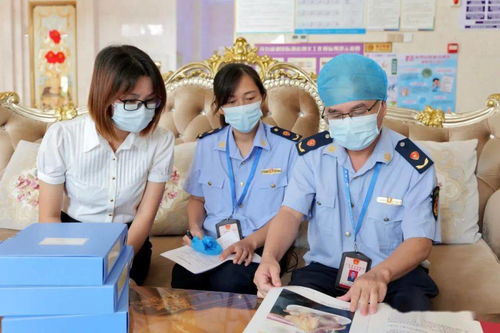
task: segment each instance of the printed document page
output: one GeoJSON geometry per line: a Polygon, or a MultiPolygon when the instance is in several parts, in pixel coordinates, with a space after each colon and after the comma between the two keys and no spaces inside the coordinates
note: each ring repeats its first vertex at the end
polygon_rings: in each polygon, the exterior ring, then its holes
{"type": "MultiPolygon", "coordinates": [[[[221,260],[219,255],[206,255],[196,251],[191,247],[186,245],[179,248],[162,253],[161,256],[169,259],[177,263],[186,269],[195,274],[203,273],[216,267],[223,263],[234,259],[234,255],[229,255],[225,260],[221,260]]],[[[240,240],[236,234],[229,232],[217,239],[222,248],[225,249],[240,240]]],[[[256,263],[260,263],[261,257],[255,253],[252,261],[256,263]]]]}

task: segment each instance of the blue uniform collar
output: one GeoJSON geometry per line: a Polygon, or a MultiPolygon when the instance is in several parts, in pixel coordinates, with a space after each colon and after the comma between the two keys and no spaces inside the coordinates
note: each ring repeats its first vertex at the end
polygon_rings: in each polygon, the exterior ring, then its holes
{"type": "MultiPolygon", "coordinates": [[[[270,150],[270,143],[267,136],[267,132],[264,122],[260,121],[258,127],[253,143],[253,147],[260,147],[265,150],[270,150]]],[[[227,131],[232,131],[232,126],[226,126],[226,128],[216,134],[218,141],[214,149],[221,151],[227,151],[226,143],[227,131]]],[[[229,136],[229,144],[230,154],[231,158],[242,159],[241,154],[237,148],[232,132],[229,136]]]]}

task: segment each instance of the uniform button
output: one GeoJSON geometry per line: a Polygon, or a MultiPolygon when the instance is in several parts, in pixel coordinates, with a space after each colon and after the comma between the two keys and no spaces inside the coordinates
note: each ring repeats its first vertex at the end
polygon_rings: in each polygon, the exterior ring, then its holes
{"type": "Polygon", "coordinates": [[[354,208],[354,203],[351,203],[351,207],[354,208]]]}
{"type": "Polygon", "coordinates": [[[114,199],[110,199],[110,202],[114,202],[114,199]]]}
{"type": "Polygon", "coordinates": [[[271,188],[275,188],[276,186],[276,184],[271,184],[271,188]]]}
{"type": "Polygon", "coordinates": [[[112,180],[116,180],[116,177],[112,177],[112,180]]]}
{"type": "Polygon", "coordinates": [[[351,235],[351,233],[347,231],[346,230],[345,235],[346,237],[350,237],[351,235]]]}
{"type": "Polygon", "coordinates": [[[389,220],[388,216],[387,218],[386,216],[384,219],[385,222],[388,222],[389,220]]]}
{"type": "Polygon", "coordinates": [[[210,186],[212,186],[212,182],[209,181],[207,184],[210,186]]]}
{"type": "Polygon", "coordinates": [[[116,159],[116,157],[113,157],[112,160],[115,161],[116,159]]]}
{"type": "Polygon", "coordinates": [[[320,206],[321,206],[321,202],[317,201],[317,205],[320,206]]]}
{"type": "Polygon", "coordinates": [[[243,206],[243,204],[241,204],[240,203],[239,208],[242,208],[243,206]]]}
{"type": "Polygon", "coordinates": [[[110,217],[114,216],[112,214],[108,214],[109,218],[110,217]]]}
{"type": "Polygon", "coordinates": [[[244,182],[240,182],[240,186],[244,187],[242,186],[244,186],[244,182]]]}

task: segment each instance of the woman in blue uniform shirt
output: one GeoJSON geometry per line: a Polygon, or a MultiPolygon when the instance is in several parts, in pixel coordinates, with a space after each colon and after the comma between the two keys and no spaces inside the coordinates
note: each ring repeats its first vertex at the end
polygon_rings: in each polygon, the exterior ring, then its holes
{"type": "MultiPolygon", "coordinates": [[[[297,154],[294,145],[300,136],[277,127],[271,127],[261,121],[262,114],[261,105],[266,97],[266,91],[256,71],[250,66],[243,64],[228,64],[221,69],[214,78],[214,108],[226,126],[200,135],[191,171],[184,189],[191,194],[187,207],[190,234],[201,239],[204,235],[218,237],[226,232],[234,232],[240,239],[221,254],[222,260],[233,253],[235,258],[205,273],[193,274],[179,265],[175,265],[172,274],[172,287],[176,288],[208,290],[255,294],[257,290],[253,282],[253,277],[258,265],[252,262],[253,253],[261,254],[268,228],[267,224],[278,211],[282,202],[292,166],[297,154]]],[[[185,242],[190,245],[190,239],[185,236],[185,242]]]]}

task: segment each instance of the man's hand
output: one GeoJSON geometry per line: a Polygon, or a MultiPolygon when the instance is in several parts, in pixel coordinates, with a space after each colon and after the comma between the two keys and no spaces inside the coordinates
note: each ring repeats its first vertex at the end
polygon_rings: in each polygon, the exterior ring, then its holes
{"type": "Polygon", "coordinates": [[[261,261],[261,262],[255,274],[254,278],[254,282],[258,289],[258,296],[264,297],[271,288],[276,287],[281,287],[282,285],[280,277],[280,267],[279,263],[275,260],[268,260],[266,261],[261,261]]]}
{"type": "MultiPolygon", "coordinates": [[[[201,228],[191,228],[189,231],[193,237],[197,237],[200,239],[204,238],[203,237],[203,232],[201,228]]],[[[186,235],[183,237],[183,241],[184,245],[191,246],[191,239],[186,235]]]]}
{"type": "Polygon", "coordinates": [[[221,260],[225,260],[229,255],[234,253],[236,257],[232,260],[234,264],[241,264],[244,262],[247,267],[252,261],[253,255],[255,250],[255,246],[246,238],[233,244],[224,250],[220,256],[221,260]]]}
{"type": "Polygon", "coordinates": [[[383,301],[387,292],[387,286],[390,281],[389,272],[385,270],[383,271],[371,270],[357,278],[356,280],[348,292],[344,295],[338,298],[341,300],[346,301],[351,303],[350,310],[351,312],[355,312],[359,308],[362,315],[371,314],[375,313],[377,310],[377,304],[383,301]]]}

